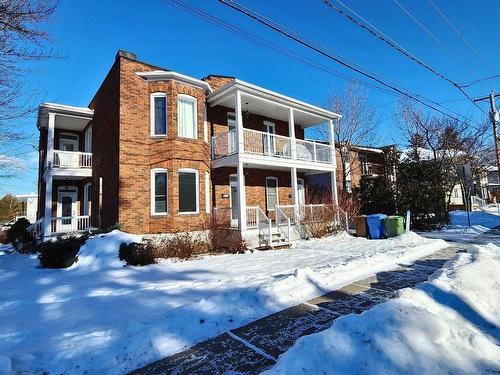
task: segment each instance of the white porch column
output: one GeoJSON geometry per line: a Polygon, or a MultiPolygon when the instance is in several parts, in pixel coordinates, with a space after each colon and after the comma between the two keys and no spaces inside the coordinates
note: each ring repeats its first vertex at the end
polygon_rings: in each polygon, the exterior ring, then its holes
{"type": "Polygon", "coordinates": [[[49,112],[48,115],[47,138],[46,157],[46,161],[45,165],[46,169],[48,169],[53,165],[54,149],[54,139],[55,119],[56,115],[53,113],[49,112]]]}
{"type": "Polygon", "coordinates": [[[235,99],[235,110],[236,130],[237,146],[237,150],[236,150],[238,154],[244,152],[244,143],[243,120],[242,113],[241,96],[241,92],[236,90],[235,99]]]}
{"type": "Polygon", "coordinates": [[[299,211],[298,192],[297,175],[297,171],[296,167],[292,167],[291,170],[291,179],[292,195],[292,199],[294,207],[294,219],[296,219],[298,215],[299,211]]]}
{"type": "Polygon", "coordinates": [[[53,177],[49,172],[45,177],[45,205],[44,212],[43,231],[44,237],[51,237],[51,230],[52,226],[51,222],[52,212],[52,187],[53,177]]]}
{"type": "MultiPolygon", "coordinates": [[[[333,165],[334,169],[331,173],[331,182],[332,200],[334,205],[338,206],[337,182],[336,179],[336,161],[335,140],[335,136],[333,124],[333,120],[329,119],[329,138],[331,149],[332,160],[331,161],[333,165]]],[[[339,121],[338,117],[335,121],[339,121]]]]}
{"type": "Polygon", "coordinates": [[[239,207],[238,228],[241,233],[246,229],[246,197],[245,184],[244,173],[243,162],[238,161],[237,172],[238,196],[239,203],[239,207]]]}
{"type": "Polygon", "coordinates": [[[296,144],[295,129],[294,116],[294,112],[292,108],[289,108],[288,120],[289,130],[289,136],[291,139],[291,158],[295,160],[296,158],[296,144]]]}

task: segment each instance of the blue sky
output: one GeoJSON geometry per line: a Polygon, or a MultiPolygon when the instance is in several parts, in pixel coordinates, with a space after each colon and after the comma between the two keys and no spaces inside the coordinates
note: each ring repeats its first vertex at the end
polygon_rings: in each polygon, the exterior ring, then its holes
{"type": "MultiPolygon", "coordinates": [[[[234,76],[323,107],[331,90],[342,91],[347,81],[242,38],[159,0],[133,1],[91,0],[83,1],[62,0],[57,12],[46,27],[53,40],[51,48],[65,58],[36,63],[26,81],[26,89],[38,91],[40,101],[86,106],[109,70],[118,49],[136,52],[138,59],[200,78],[212,73],[234,76]]],[[[471,72],[434,41],[409,18],[393,0],[368,1],[354,0],[345,3],[375,26],[424,61],[457,82],[466,82],[500,73],[500,40],[495,36],[500,14],[500,1],[433,0],[492,69],[482,62],[438,15],[427,0],[398,0],[434,34],[440,41],[466,64],[471,72]]],[[[481,120],[481,113],[454,88],[402,56],[328,8],[320,0],[262,1],[241,0],[242,3],[340,54],[405,87],[438,102],[451,102],[444,105],[455,111],[481,120]]],[[[272,42],[293,50],[343,73],[355,74],[275,33],[213,0],[185,1],[272,42]]],[[[1,182],[0,194],[36,191],[37,155],[29,143],[36,145],[38,136],[34,117],[13,124],[32,137],[17,155],[25,163],[25,169],[14,178],[1,182]]],[[[401,139],[394,126],[393,114],[398,96],[367,88],[370,105],[379,109],[381,143],[400,143],[401,139]]],[[[500,80],[491,80],[472,86],[468,92],[473,96],[481,96],[496,88],[500,93],[500,80]]]]}

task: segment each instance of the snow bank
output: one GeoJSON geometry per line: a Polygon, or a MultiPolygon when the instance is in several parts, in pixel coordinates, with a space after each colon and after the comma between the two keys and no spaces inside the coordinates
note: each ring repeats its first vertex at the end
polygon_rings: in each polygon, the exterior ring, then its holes
{"type": "Polygon", "coordinates": [[[4,253],[0,258],[0,352],[11,361],[13,372],[82,374],[90,373],[122,374],[153,361],[176,353],[203,340],[252,321],[379,271],[395,267],[397,263],[414,260],[448,245],[444,241],[427,239],[411,233],[386,240],[371,240],[343,235],[317,240],[299,241],[293,249],[268,251],[231,255],[207,256],[184,262],[167,262],[144,267],[125,267],[118,259],[119,243],[140,240],[135,236],[115,231],[90,240],[81,248],[77,265],[70,269],[60,270],[39,269],[36,256],[4,253]]]}
{"type": "Polygon", "coordinates": [[[500,273],[500,248],[493,245],[487,245],[460,256],[449,269],[441,270],[431,282],[422,284],[416,290],[408,289],[402,290],[398,298],[377,306],[361,315],[351,315],[337,320],[331,328],[320,333],[304,337],[297,342],[294,347],[280,357],[276,366],[266,373],[271,374],[304,374],[308,373],[351,374],[438,374],[446,373],[465,374],[496,373],[500,371],[500,330],[500,273]]]}

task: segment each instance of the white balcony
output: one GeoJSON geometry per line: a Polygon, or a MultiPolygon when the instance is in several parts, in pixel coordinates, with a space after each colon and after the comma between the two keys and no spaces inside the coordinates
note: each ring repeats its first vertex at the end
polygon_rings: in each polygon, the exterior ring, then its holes
{"type": "Polygon", "coordinates": [[[237,134],[235,130],[230,131],[218,134],[212,138],[212,159],[217,160],[234,154],[260,156],[268,159],[286,159],[304,162],[326,164],[330,166],[334,164],[334,149],[328,144],[308,141],[244,128],[241,141],[237,139],[237,134]],[[238,144],[241,146],[238,151],[238,144]]]}
{"type": "Polygon", "coordinates": [[[79,168],[92,169],[92,153],[80,152],[68,151],[54,150],[53,163],[53,168],[62,168],[81,169],[79,168]]]}

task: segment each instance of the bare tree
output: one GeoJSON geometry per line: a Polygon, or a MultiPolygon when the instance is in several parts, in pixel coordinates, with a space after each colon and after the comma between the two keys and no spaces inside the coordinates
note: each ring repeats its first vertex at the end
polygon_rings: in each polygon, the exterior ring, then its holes
{"type": "Polygon", "coordinates": [[[24,77],[29,71],[26,67],[27,63],[43,60],[56,56],[45,46],[49,40],[49,36],[41,27],[55,11],[58,4],[58,0],[0,0],[0,177],[11,177],[17,168],[16,159],[7,147],[13,148],[11,143],[24,138],[16,126],[12,126],[12,121],[20,119],[32,114],[36,107],[31,104],[34,95],[25,89],[24,77]]]}
{"type": "MultiPolygon", "coordinates": [[[[335,137],[335,141],[340,150],[341,166],[340,165],[343,179],[343,190],[347,191],[347,182],[349,173],[353,171],[351,156],[352,147],[359,145],[373,145],[377,137],[376,130],[379,122],[376,118],[376,111],[368,107],[368,96],[367,91],[360,86],[352,83],[346,86],[343,92],[332,92],[329,98],[329,107],[331,111],[341,114],[342,116],[341,120],[335,123],[334,127],[335,137]]],[[[322,127],[320,131],[322,136],[327,138],[329,129],[322,127]]]]}
{"type": "Polygon", "coordinates": [[[402,100],[398,117],[398,126],[413,151],[410,157],[415,160],[424,159],[431,159],[439,163],[443,172],[443,179],[441,188],[445,189],[448,205],[450,204],[454,185],[460,184],[463,193],[467,190],[464,181],[459,178],[456,172],[458,167],[470,164],[472,176],[479,176],[492,163],[492,146],[488,131],[489,127],[487,120],[480,124],[474,124],[468,119],[462,120],[446,117],[440,117],[428,114],[408,100],[402,100]],[[430,150],[430,155],[425,154],[430,150]]]}

